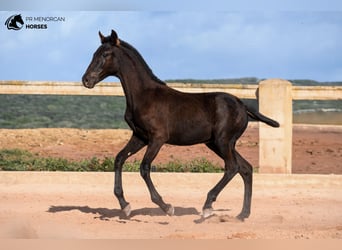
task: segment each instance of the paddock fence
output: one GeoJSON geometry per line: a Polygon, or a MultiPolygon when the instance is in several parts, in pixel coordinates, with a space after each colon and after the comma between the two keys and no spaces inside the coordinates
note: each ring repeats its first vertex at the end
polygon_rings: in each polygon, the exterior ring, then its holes
{"type": "MultiPolygon", "coordinates": [[[[208,84],[186,83],[168,83],[168,86],[183,92],[194,93],[217,92],[226,92],[238,96],[239,98],[254,99],[258,99],[259,103],[259,111],[265,115],[277,120],[280,124],[280,128],[273,128],[261,123],[259,126],[259,172],[264,173],[286,173],[290,175],[292,168],[292,100],[342,100],[342,86],[294,86],[288,81],[280,79],[269,79],[260,82],[258,85],[238,84],[208,84]]],[[[98,84],[94,89],[87,89],[79,82],[60,82],[38,81],[0,81],[0,94],[24,94],[47,95],[92,95],[115,96],[125,96],[120,83],[104,83],[98,84]]]]}

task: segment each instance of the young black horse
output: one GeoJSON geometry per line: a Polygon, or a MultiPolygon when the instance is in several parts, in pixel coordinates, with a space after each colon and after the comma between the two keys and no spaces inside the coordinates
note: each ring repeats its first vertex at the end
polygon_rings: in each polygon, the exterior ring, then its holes
{"type": "Polygon", "coordinates": [[[203,143],[225,161],[225,171],[223,177],[209,192],[203,208],[203,217],[208,217],[212,212],[212,205],[220,192],[238,172],[242,177],[244,182],[244,196],[242,212],[236,217],[242,220],[250,215],[252,191],[252,166],[236,151],[235,146],[237,140],[247,127],[249,117],[275,127],[280,126],[277,122],[264,116],[257,111],[245,105],[241,100],[234,96],[226,93],[211,93],[193,94],[179,92],[169,87],[155,76],[138,51],[130,45],[118,38],[116,32],[112,30],[111,35],[105,38],[99,31],[101,45],[94,54],[91,62],[82,79],[83,85],[88,88],[92,88],[99,82],[108,76],[115,76],[120,79],[126,98],[126,105],[125,120],[133,131],[132,136],[127,144],[117,155],[115,161],[115,179],[114,192],[122,209],[128,217],[131,211],[130,204],[124,199],[122,184],[122,166],[126,159],[148,145],[140,167],[140,172],[148,188],[153,202],[169,215],[173,215],[174,209],[171,205],[164,202],[154,186],[150,176],[151,163],[155,158],[163,144],[188,145],[203,143]]]}

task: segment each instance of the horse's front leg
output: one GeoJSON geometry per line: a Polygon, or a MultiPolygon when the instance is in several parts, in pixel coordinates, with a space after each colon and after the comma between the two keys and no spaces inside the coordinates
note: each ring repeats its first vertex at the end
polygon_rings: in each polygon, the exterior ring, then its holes
{"type": "Polygon", "coordinates": [[[147,186],[151,196],[151,200],[156,204],[167,214],[171,216],[174,214],[174,209],[172,205],[168,204],[165,203],[160,195],[157,191],[152,181],[150,176],[151,164],[153,160],[156,156],[160,149],[163,144],[164,143],[158,142],[154,142],[148,144],[148,146],[141,165],[140,167],[140,171],[141,175],[145,182],[147,186]]]}
{"type": "Polygon", "coordinates": [[[125,200],[123,192],[122,183],[122,167],[126,159],[137,152],[146,145],[144,142],[133,134],[131,138],[127,144],[116,156],[114,166],[115,176],[114,193],[118,200],[121,208],[127,216],[129,216],[131,212],[131,208],[128,202],[125,200]]]}

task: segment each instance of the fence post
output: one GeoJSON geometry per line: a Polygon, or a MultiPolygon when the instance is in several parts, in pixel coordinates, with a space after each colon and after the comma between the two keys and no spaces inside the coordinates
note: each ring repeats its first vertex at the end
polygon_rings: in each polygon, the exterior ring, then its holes
{"type": "Polygon", "coordinates": [[[263,114],[279,122],[281,127],[277,128],[273,128],[263,123],[259,123],[259,140],[260,144],[259,149],[259,173],[291,173],[292,163],[292,84],[288,81],[280,79],[270,79],[259,82],[259,111],[263,114]]]}

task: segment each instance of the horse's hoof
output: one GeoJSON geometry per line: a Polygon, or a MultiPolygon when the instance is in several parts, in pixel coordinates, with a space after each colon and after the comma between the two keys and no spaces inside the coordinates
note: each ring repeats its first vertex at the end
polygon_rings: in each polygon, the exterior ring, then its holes
{"type": "Polygon", "coordinates": [[[175,210],[173,206],[169,204],[168,207],[167,211],[166,212],[167,215],[172,216],[174,215],[174,210],[175,210]]]}
{"type": "Polygon", "coordinates": [[[243,222],[245,219],[249,217],[249,213],[241,213],[235,217],[237,218],[237,219],[243,222]]]}
{"type": "Polygon", "coordinates": [[[236,216],[236,220],[237,219],[240,221],[244,222],[245,217],[242,215],[240,214],[236,216]]]}
{"type": "Polygon", "coordinates": [[[125,213],[126,217],[129,217],[131,213],[131,207],[129,203],[127,206],[126,204],[126,207],[121,210],[125,213]]]}
{"type": "Polygon", "coordinates": [[[203,215],[202,213],[203,218],[207,218],[213,214],[213,209],[211,208],[205,208],[207,209],[203,209],[203,215]]]}

